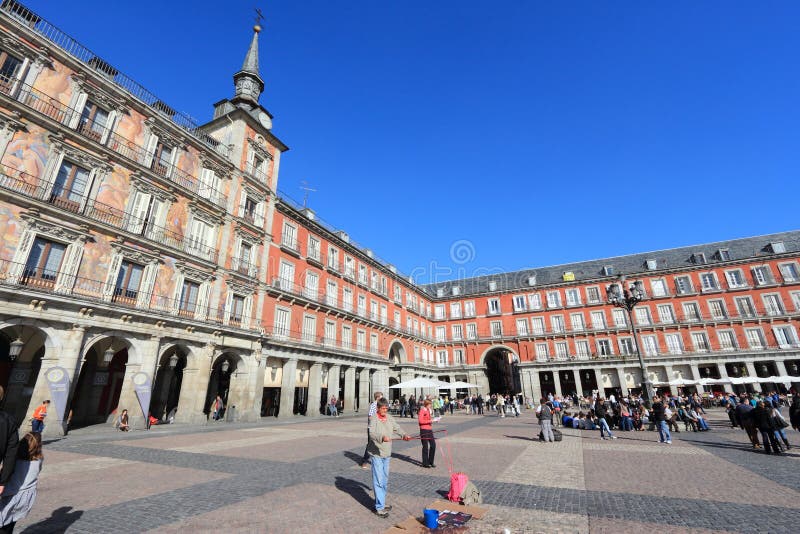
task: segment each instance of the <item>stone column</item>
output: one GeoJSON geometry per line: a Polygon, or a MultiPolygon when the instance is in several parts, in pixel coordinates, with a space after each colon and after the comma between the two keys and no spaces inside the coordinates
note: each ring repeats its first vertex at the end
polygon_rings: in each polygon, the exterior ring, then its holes
{"type": "Polygon", "coordinates": [[[783,360],[777,360],[777,358],[774,362],[778,376],[788,376],[788,372],[786,368],[785,361],[783,360]]]}
{"type": "Polygon", "coordinates": [[[372,375],[372,391],[381,391],[387,399],[391,396],[390,395],[388,380],[388,369],[384,368],[382,369],[377,369],[373,370],[372,375]]]}
{"type": "Polygon", "coordinates": [[[45,399],[51,399],[51,407],[48,411],[52,414],[47,418],[43,437],[55,437],[64,436],[66,432],[65,423],[69,413],[69,404],[75,392],[74,388],[76,384],[76,373],[79,374],[82,363],[80,359],[85,339],[86,328],[76,324],[72,329],[65,332],[66,338],[60,348],[46,349],[28,407],[27,417],[23,422],[23,427],[34,411],[45,399]],[[56,418],[56,409],[52,405],[52,400],[48,383],[45,375],[50,368],[59,366],[65,369],[69,378],[70,390],[66,406],[58,408],[63,411],[64,422],[56,418]]]}
{"type": "MultiPolygon", "coordinates": [[[[674,371],[672,365],[668,365],[664,365],[666,376],[667,383],[675,380],[674,371]]],[[[673,396],[677,395],[677,386],[669,385],[670,394],[673,396]]]]}
{"type": "Polygon", "coordinates": [[[329,403],[332,396],[339,397],[340,366],[338,365],[331,365],[328,371],[327,388],[327,394],[326,405],[329,403]]]}
{"type": "Polygon", "coordinates": [[[205,405],[211,370],[211,364],[215,348],[214,344],[210,343],[205,345],[200,349],[192,352],[192,355],[188,358],[186,367],[183,371],[183,376],[176,417],[176,422],[197,424],[208,420],[208,416],[203,412],[205,405]]]}
{"type": "MultiPolygon", "coordinates": [[[[133,428],[145,428],[146,415],[141,408],[134,387],[132,376],[139,371],[143,371],[150,375],[150,383],[151,393],[154,386],[155,377],[153,375],[159,351],[161,338],[157,336],[153,336],[145,340],[135,340],[142,357],[140,364],[133,363],[129,361],[126,365],[123,382],[117,408],[117,413],[124,409],[129,409],[129,421],[133,428]]],[[[118,416],[116,412],[109,415],[108,423],[118,416]]],[[[145,406],[144,410],[149,412],[149,406],[145,406]]]]}
{"type": "MultiPolygon", "coordinates": [[[[627,386],[627,382],[625,378],[625,372],[624,368],[617,367],[615,369],[617,373],[620,386],[621,393],[623,397],[629,395],[629,390],[627,386]]],[[[641,392],[642,395],[646,394],[646,392],[641,392]]]]}
{"type": "Polygon", "coordinates": [[[321,388],[322,378],[321,374],[322,368],[322,363],[314,363],[310,365],[309,374],[309,382],[308,391],[306,416],[311,417],[320,417],[321,388]]]}
{"type": "Polygon", "coordinates": [[[355,383],[356,367],[350,366],[345,369],[345,374],[344,378],[345,382],[344,389],[344,398],[343,411],[351,414],[355,414],[355,383]]]}
{"type": "Polygon", "coordinates": [[[557,370],[553,370],[552,374],[554,381],[555,392],[555,396],[563,398],[560,382],[560,369],[555,369],[557,370]]]}
{"type": "MultiPolygon", "coordinates": [[[[358,404],[360,413],[367,410],[372,400],[370,377],[370,369],[366,368],[360,370],[358,373],[359,389],[358,404]]],[[[388,397],[388,392],[383,392],[384,396],[388,397]]]]}
{"type": "Polygon", "coordinates": [[[542,396],[541,384],[540,384],[538,371],[534,368],[528,370],[528,379],[532,396],[531,400],[533,405],[536,406],[538,405],[543,395],[542,396]]]}
{"type": "Polygon", "coordinates": [[[278,418],[289,418],[293,417],[293,411],[295,388],[297,378],[296,375],[298,361],[297,358],[290,358],[284,362],[282,369],[282,375],[279,412],[278,418]]]}
{"type": "MultiPolygon", "coordinates": [[[[730,379],[726,368],[724,360],[723,362],[716,363],[718,370],[721,379],[730,379]]],[[[727,393],[733,393],[733,386],[729,381],[723,384],[724,391],[727,393]]],[[[699,370],[696,365],[693,368],[693,372],[697,372],[697,376],[699,377],[699,370]]]]}

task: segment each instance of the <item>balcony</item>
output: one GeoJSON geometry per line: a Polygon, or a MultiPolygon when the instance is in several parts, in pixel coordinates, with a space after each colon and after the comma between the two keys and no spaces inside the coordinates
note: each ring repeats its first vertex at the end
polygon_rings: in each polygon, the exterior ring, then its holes
{"type": "Polygon", "coordinates": [[[346,352],[361,354],[372,356],[383,356],[383,346],[371,347],[350,342],[333,337],[319,336],[315,334],[307,333],[277,326],[272,327],[263,327],[267,337],[276,342],[285,342],[328,350],[332,348],[337,348],[346,352]]]}
{"type": "Polygon", "coordinates": [[[237,258],[232,258],[231,263],[231,269],[238,274],[248,277],[253,278],[258,278],[259,269],[254,263],[237,258]]]}
{"type": "MultiPolygon", "coordinates": [[[[34,269],[4,260],[0,260],[0,287],[16,292],[27,291],[89,301],[132,310],[142,313],[155,313],[175,320],[179,317],[205,323],[241,328],[241,317],[237,318],[231,315],[230,311],[208,307],[198,308],[195,303],[178,301],[167,295],[147,294],[139,290],[108,287],[105,281],[63,275],[57,272],[34,269]]],[[[253,328],[242,328],[248,330],[253,328]]]]}
{"type": "MultiPolygon", "coordinates": [[[[104,133],[96,128],[95,124],[78,119],[77,125],[72,129],[84,137],[105,146],[125,158],[140,165],[147,167],[161,177],[197,197],[208,201],[220,208],[225,209],[227,205],[227,198],[215,188],[200,183],[198,179],[177,167],[167,163],[152,161],[149,166],[145,165],[152,156],[141,146],[114,132],[107,132],[107,138],[103,144],[104,133]]],[[[80,111],[71,108],[52,97],[26,84],[13,85],[8,83],[0,83],[0,93],[16,100],[27,107],[67,127],[72,122],[82,115],[80,111]]]]}
{"type": "Polygon", "coordinates": [[[0,164],[0,189],[4,189],[34,200],[55,206],[62,210],[82,216],[111,227],[122,230],[175,250],[195,256],[210,262],[216,263],[218,255],[216,249],[186,238],[181,234],[169,230],[163,227],[152,225],[146,220],[140,219],[111,206],[95,200],[83,200],[79,202],[64,197],[51,194],[55,183],[43,181],[27,173],[14,170],[0,164]]]}

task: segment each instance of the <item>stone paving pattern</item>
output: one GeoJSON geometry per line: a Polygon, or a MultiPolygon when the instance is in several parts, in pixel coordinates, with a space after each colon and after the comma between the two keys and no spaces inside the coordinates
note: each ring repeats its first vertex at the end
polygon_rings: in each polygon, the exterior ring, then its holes
{"type": "MultiPolygon", "coordinates": [[[[712,413],[712,432],[673,434],[673,445],[659,445],[656,432],[618,432],[619,440],[600,440],[598,431],[564,430],[564,441],[552,445],[532,440],[540,430],[531,411],[516,419],[458,414],[446,416],[439,426],[447,429],[447,437],[438,440],[437,469],[421,469],[419,441],[395,442],[388,499],[394,508],[388,520],[372,514],[371,472],[358,467],[365,442],[365,418],[328,418],[285,423],[273,419],[254,425],[218,423],[205,426],[170,426],[123,434],[107,428],[84,429],[45,446],[45,467],[39,483],[39,497],[31,516],[18,524],[17,532],[266,532],[317,533],[326,532],[379,533],[410,515],[420,516],[423,507],[448,491],[447,451],[459,471],[465,471],[481,490],[488,513],[482,520],[470,522],[470,532],[488,533],[515,532],[797,532],[800,521],[800,451],[777,457],[751,451],[743,431],[728,428],[726,416],[719,411],[712,413]]],[[[412,419],[397,419],[410,434],[418,431],[412,419]]],[[[792,432],[789,440],[800,445],[799,433],[792,432]]]]}

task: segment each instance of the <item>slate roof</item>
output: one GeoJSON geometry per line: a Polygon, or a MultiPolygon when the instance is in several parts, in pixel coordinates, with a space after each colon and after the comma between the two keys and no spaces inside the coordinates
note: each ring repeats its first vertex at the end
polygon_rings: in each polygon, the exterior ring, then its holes
{"type": "Polygon", "coordinates": [[[800,230],[778,233],[642,253],[524,270],[506,273],[499,273],[458,280],[428,284],[419,287],[436,300],[438,289],[443,291],[441,299],[453,299],[452,288],[457,285],[460,289],[460,296],[505,292],[516,290],[530,291],[543,286],[558,284],[573,284],[592,281],[613,281],[620,275],[652,275],[659,272],[679,269],[698,268],[702,266],[695,255],[703,253],[708,266],[739,261],[746,259],[767,258],[778,255],[772,248],[771,243],[783,243],[786,254],[800,254],[800,230]],[[564,281],[563,276],[566,271],[574,274],[574,281],[564,281]],[[727,250],[730,260],[724,260],[719,254],[719,250],[727,250]],[[655,260],[655,269],[648,269],[647,260],[655,260]],[[613,274],[606,274],[606,266],[613,268],[613,274]],[[535,285],[530,285],[529,279],[535,275],[535,285]],[[496,283],[495,289],[490,290],[490,280],[496,283]]]}

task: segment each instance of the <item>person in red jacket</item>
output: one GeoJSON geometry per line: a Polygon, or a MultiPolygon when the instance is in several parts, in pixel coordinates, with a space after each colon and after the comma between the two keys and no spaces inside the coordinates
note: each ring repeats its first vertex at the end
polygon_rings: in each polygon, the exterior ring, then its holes
{"type": "Polygon", "coordinates": [[[419,409],[418,418],[420,432],[420,436],[422,443],[422,468],[435,468],[434,461],[436,448],[436,444],[432,428],[433,419],[431,413],[431,408],[432,402],[428,399],[424,399],[423,406],[419,409]]]}

